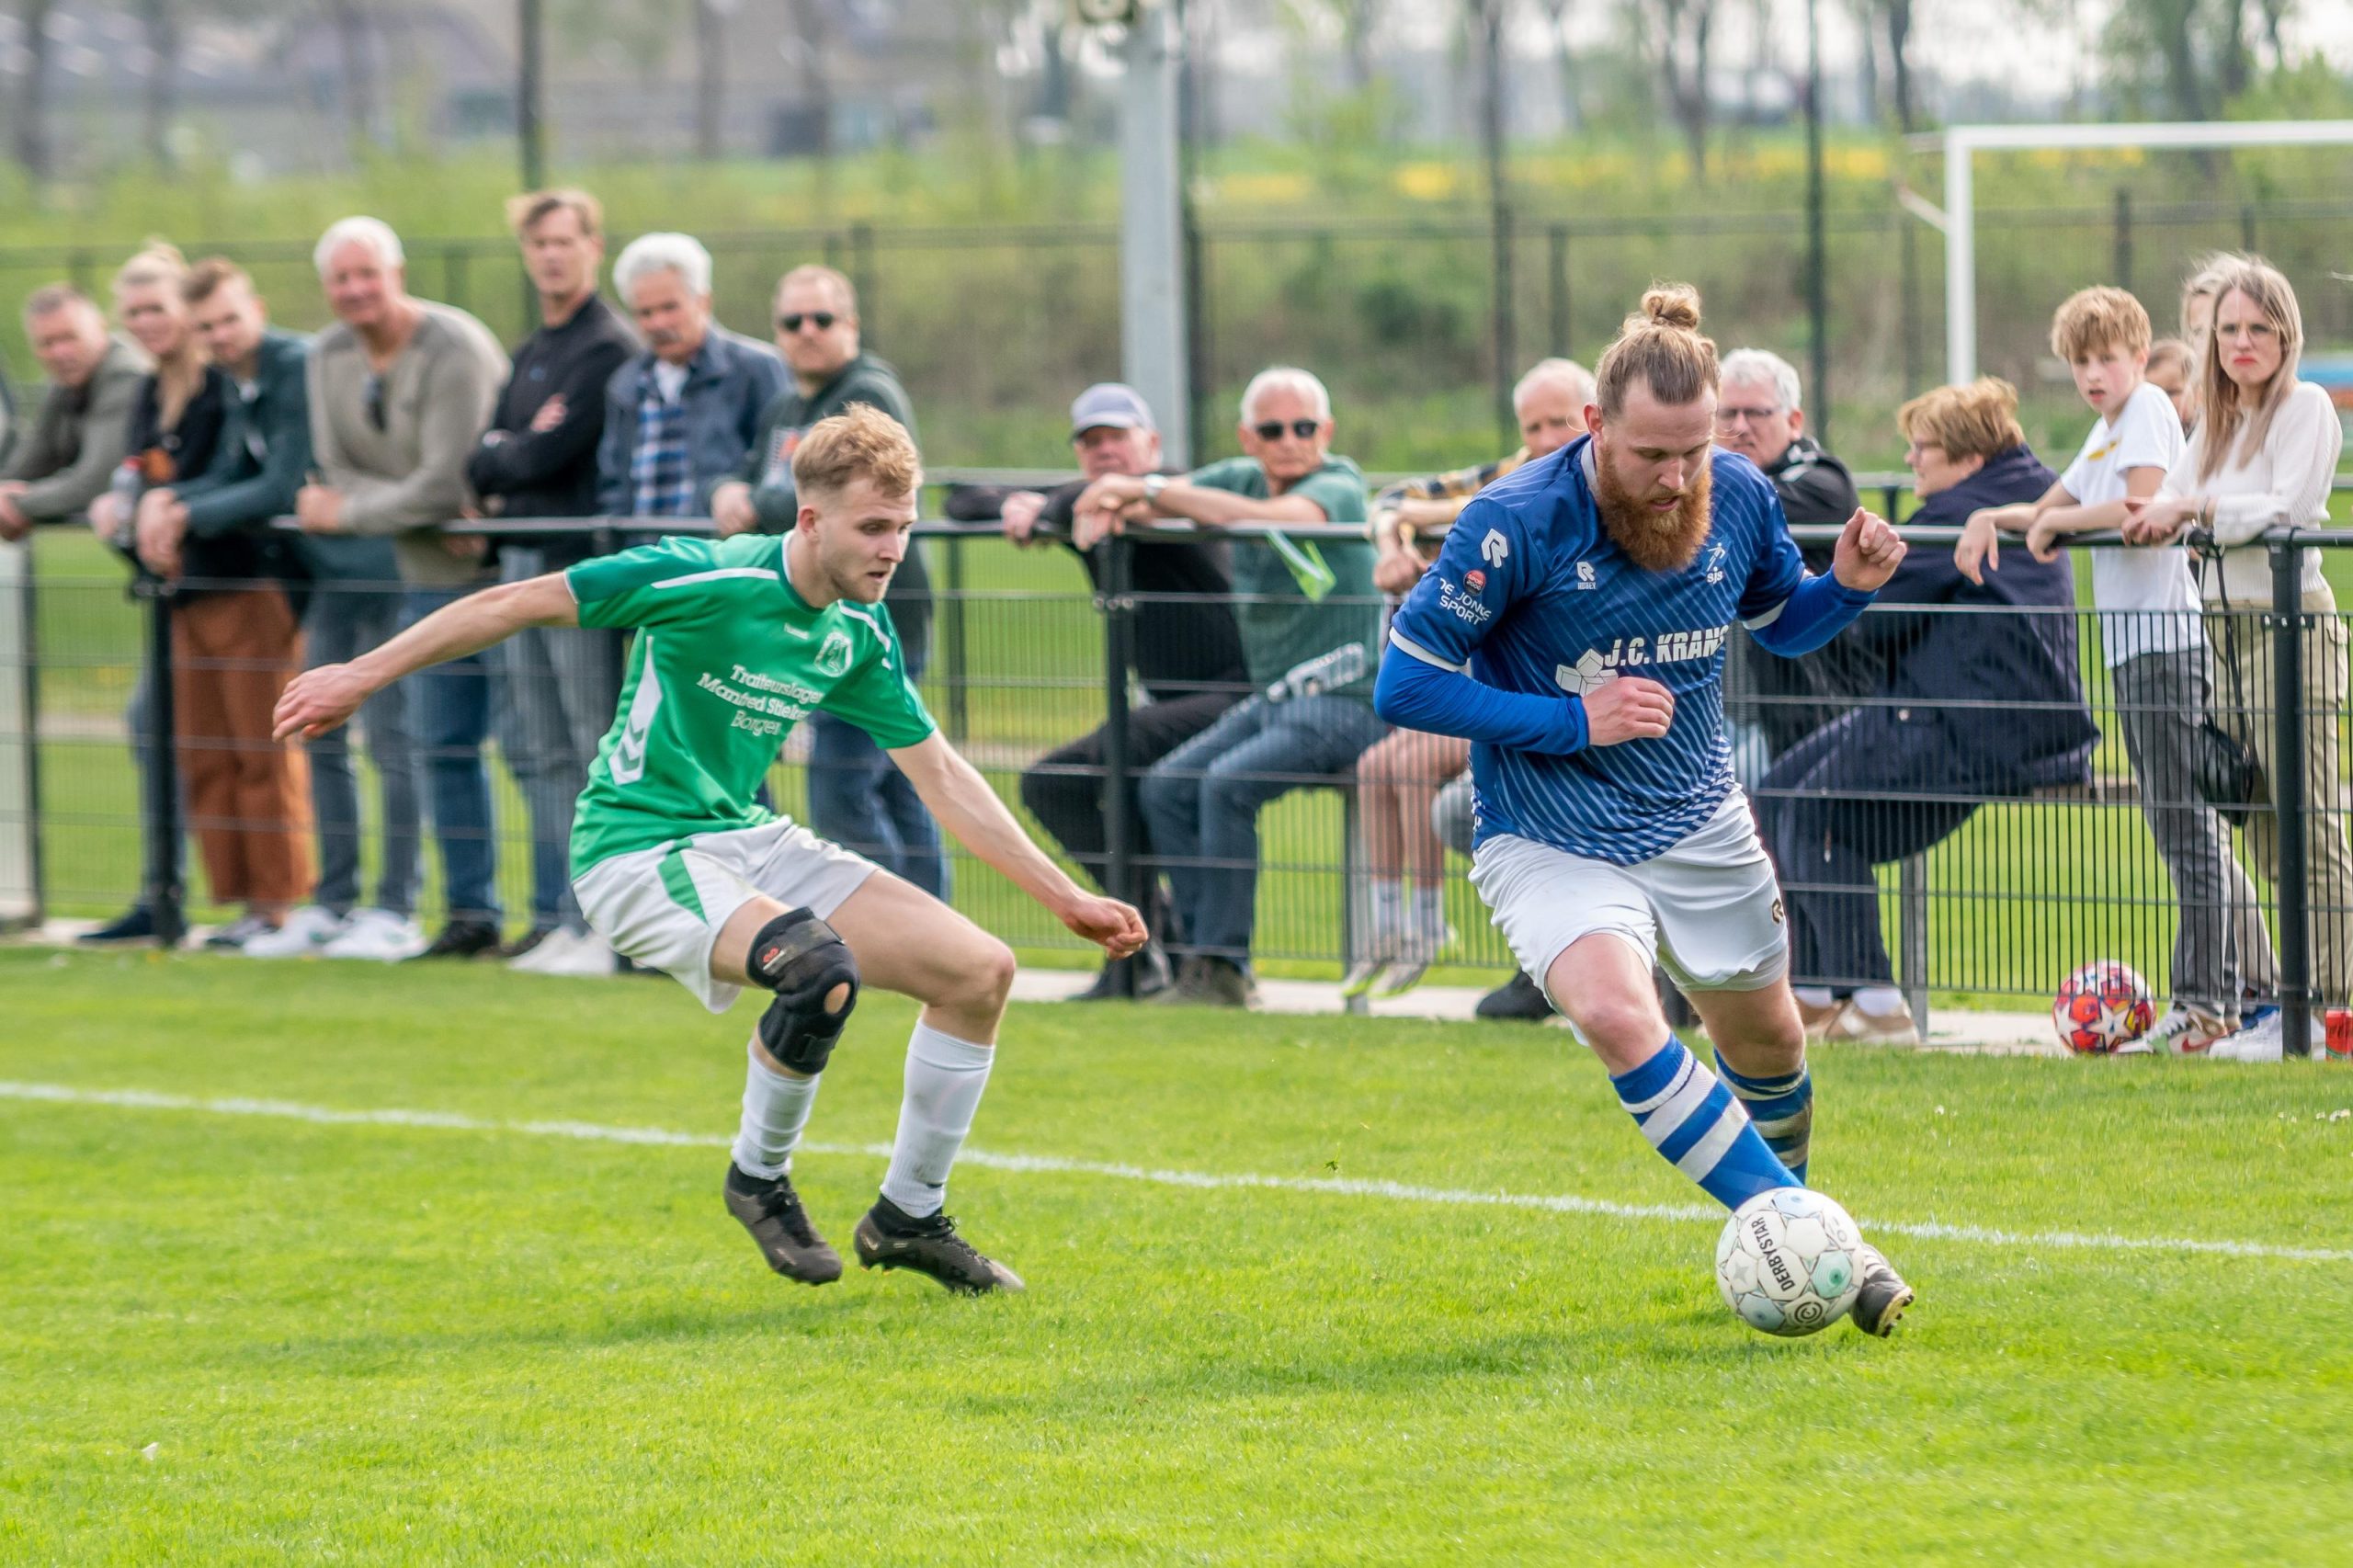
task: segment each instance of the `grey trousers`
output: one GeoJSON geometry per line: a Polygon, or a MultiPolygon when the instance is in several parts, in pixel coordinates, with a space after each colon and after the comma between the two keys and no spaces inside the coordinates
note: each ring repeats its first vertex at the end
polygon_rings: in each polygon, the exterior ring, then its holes
{"type": "MultiPolygon", "coordinates": [[[[613,724],[621,678],[621,634],[597,628],[527,628],[509,638],[494,654],[495,693],[494,723],[500,749],[524,799],[531,825],[532,923],[539,929],[561,925],[577,933],[586,929],[572,891],[569,849],[574,806],[605,733],[613,724]]],[[[524,581],[546,570],[540,551],[507,548],[501,551],[502,581],[524,581]]]]}
{"type": "Polygon", "coordinates": [[[2111,678],[2127,754],[2139,784],[2142,810],[2174,885],[2180,915],[2172,955],[2172,992],[2178,1000],[2226,1019],[2234,1017],[2243,983],[2267,994],[2276,987],[2277,967],[2252,880],[2234,857],[2228,826],[2199,796],[2194,771],[2198,732],[2212,700],[2208,653],[2200,650],[2143,653],[2112,669],[2111,678]]]}

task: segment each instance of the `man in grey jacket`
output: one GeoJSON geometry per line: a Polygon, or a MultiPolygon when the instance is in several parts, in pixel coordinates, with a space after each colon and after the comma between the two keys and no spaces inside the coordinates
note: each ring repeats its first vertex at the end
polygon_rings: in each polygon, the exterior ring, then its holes
{"type": "Polygon", "coordinates": [[[726,330],[711,314],[711,260],[704,246],[685,233],[657,233],[641,236],[623,250],[614,266],[614,287],[631,313],[646,349],[624,362],[608,383],[605,425],[598,449],[599,511],[615,517],[684,517],[708,515],[714,488],[739,472],[759,430],[761,413],[787,382],[784,364],[767,346],[726,330]]]}
{"type": "Polygon", "coordinates": [[[36,524],[73,520],[104,492],[126,453],[130,415],[142,379],[152,368],[145,354],[134,346],[109,336],[104,316],[87,296],[62,282],[37,290],[28,300],[23,315],[28,337],[51,387],[28,427],[19,432],[0,475],[0,540],[20,539],[36,524]]]}
{"type": "MultiPolygon", "coordinates": [[[[468,506],[465,465],[492,415],[508,368],[505,353],[484,325],[466,312],[407,294],[401,242],[380,220],[355,216],[329,227],[313,255],[335,322],[313,342],[309,376],[312,445],[322,480],[299,493],[295,513],[336,588],[396,571],[398,592],[321,592],[314,602],[343,601],[312,634],[311,664],[339,662],[385,639],[393,611],[405,625],[494,580],[483,540],[443,531],[468,506]]],[[[406,823],[398,823],[387,787],[387,879],[377,908],[358,911],[323,948],[335,957],[472,957],[499,945],[490,785],[481,750],[492,719],[488,664],[478,654],[441,665],[412,684],[407,709],[422,760],[448,896],[449,924],[429,947],[414,921],[415,760],[370,740],[380,771],[411,770],[406,823]],[[393,835],[406,829],[408,886],[392,885],[393,835]]],[[[345,856],[351,857],[356,889],[356,804],[346,751],[335,767],[313,745],[314,801],[322,836],[323,906],[345,856]]]]}

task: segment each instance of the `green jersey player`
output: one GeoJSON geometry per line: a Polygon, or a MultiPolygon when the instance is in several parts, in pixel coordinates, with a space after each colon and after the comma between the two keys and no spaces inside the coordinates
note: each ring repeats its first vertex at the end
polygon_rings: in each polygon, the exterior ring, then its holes
{"type": "Polygon", "coordinates": [[[773,993],[749,1046],[746,1088],[724,1199],[779,1274],[815,1285],[839,1278],[842,1260],[812,1226],[788,1176],[823,1071],[863,983],[911,995],[925,1005],[908,1048],[901,1119],[881,1194],[853,1233],[861,1266],[912,1268],[961,1292],[1020,1289],[1018,1276],[965,1243],[943,1210],[946,1181],[987,1080],[1015,964],[1009,949],[926,892],[764,808],[756,793],[788,731],[816,709],[857,723],[888,751],[929,810],[971,850],[1115,958],[1132,954],[1145,938],[1136,910],[1082,890],[1033,844],[980,775],[942,739],[908,681],[882,597],[905,551],[922,475],[914,444],[890,416],[861,404],[811,427],[792,460],[801,508],[789,535],[670,540],[460,599],[348,665],[319,666],[290,684],[277,709],[278,737],[316,735],[347,721],[370,695],[413,671],[488,647],[527,625],[634,628],[619,710],[579,801],[572,843],[574,884],[585,917],[623,955],[672,974],[714,1013],[726,1010],[747,984],[773,993]]]}

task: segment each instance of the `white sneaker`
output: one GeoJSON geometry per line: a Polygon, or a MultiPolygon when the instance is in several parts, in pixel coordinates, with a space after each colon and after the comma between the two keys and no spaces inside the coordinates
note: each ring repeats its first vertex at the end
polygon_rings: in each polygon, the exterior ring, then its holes
{"type": "Polygon", "coordinates": [[[321,949],[322,957],[393,962],[414,957],[425,950],[428,941],[414,919],[379,908],[364,908],[353,911],[342,932],[321,949]]]}
{"type": "Polygon", "coordinates": [[[347,919],[320,905],[304,905],[290,911],[277,929],[256,936],[245,941],[239,949],[244,956],[259,959],[281,959],[316,955],[347,929],[347,919]]]}
{"type": "MultiPolygon", "coordinates": [[[[2211,1059],[2256,1062],[2279,1062],[2284,1059],[2284,1011],[2275,1006],[2261,1008],[2254,1020],[2234,1034],[2215,1043],[2207,1053],[2211,1059]]],[[[2325,1051],[2325,1021],[2322,1013],[2314,1011],[2308,1019],[2312,1052],[2318,1054],[2325,1051]]]]}
{"type": "Polygon", "coordinates": [[[1919,1047],[1922,1042],[1907,1002],[1899,999],[1893,1011],[1886,1013],[1870,1013],[1850,996],[1826,1022],[1822,1038],[1827,1041],[1908,1047],[1919,1047]]]}
{"type": "Polygon", "coordinates": [[[593,932],[576,934],[563,929],[553,930],[529,952],[511,961],[508,968],[518,972],[567,977],[607,977],[618,972],[617,957],[608,942],[593,932]]]}
{"type": "Polygon", "coordinates": [[[2203,1055],[2211,1053],[2234,1032],[2230,1024],[2176,1000],[2144,1036],[2118,1049],[2115,1054],[2203,1055]]]}

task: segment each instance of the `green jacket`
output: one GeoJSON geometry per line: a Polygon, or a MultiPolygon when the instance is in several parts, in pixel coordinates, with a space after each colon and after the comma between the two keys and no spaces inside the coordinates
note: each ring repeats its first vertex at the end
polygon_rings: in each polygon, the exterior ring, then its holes
{"type": "Polygon", "coordinates": [[[214,460],[202,473],[176,489],[188,510],[189,533],[208,539],[235,531],[267,528],[272,519],[293,511],[296,494],[311,467],[312,450],[306,395],[308,340],[301,335],[273,329],[267,333],[259,347],[256,373],[250,391],[241,382],[229,407],[214,460]]]}
{"type": "Polygon", "coordinates": [[[30,482],[18,499],[18,506],[36,522],[63,522],[82,515],[107,488],[127,451],[131,416],[142,381],[152,369],[148,357],[135,346],[119,338],[111,344],[87,382],[76,389],[51,386],[31,426],[20,434],[0,478],[30,482]]]}

